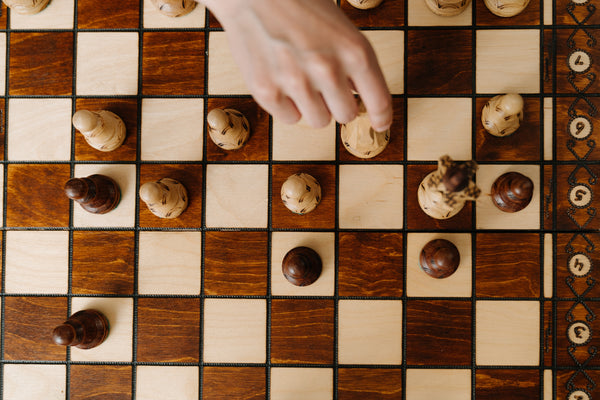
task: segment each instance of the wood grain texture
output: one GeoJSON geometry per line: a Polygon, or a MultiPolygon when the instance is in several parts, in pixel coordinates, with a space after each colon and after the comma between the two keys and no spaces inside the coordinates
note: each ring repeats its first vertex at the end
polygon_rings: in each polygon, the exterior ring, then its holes
{"type": "Polygon", "coordinates": [[[125,140],[121,146],[113,151],[107,152],[99,151],[91,147],[86,141],[82,134],[76,130],[75,139],[75,159],[78,161],[135,161],[137,158],[137,118],[138,110],[137,99],[81,98],[76,99],[76,111],[83,110],[95,111],[104,110],[110,111],[114,113],[122,119],[126,128],[126,136],[125,140]]]}
{"type": "MultiPolygon", "coordinates": [[[[591,14],[587,8],[587,4],[583,7],[573,7],[572,13],[576,17],[578,21],[583,21],[587,16],[590,19],[586,21],[586,25],[600,25],[600,15],[596,12],[591,14]]],[[[572,26],[576,25],[576,21],[572,18],[571,18],[567,12],[555,12],[556,24],[563,25],[568,25],[572,26]]],[[[567,10],[567,6],[570,4],[569,0],[556,0],[556,10],[567,10]]]]}
{"type": "Polygon", "coordinates": [[[385,0],[378,6],[372,9],[366,10],[361,10],[357,9],[348,3],[347,0],[341,0],[340,8],[350,19],[357,27],[398,27],[404,25],[404,12],[405,0],[385,0]]]}
{"type": "Polygon", "coordinates": [[[553,173],[553,169],[551,165],[547,165],[543,167],[543,199],[542,203],[543,209],[543,224],[545,229],[550,230],[553,228],[554,217],[553,216],[554,204],[553,200],[554,194],[554,186],[556,183],[553,173]]]}
{"type": "MultiPolygon", "coordinates": [[[[556,284],[556,293],[558,297],[573,297],[573,292],[565,283],[568,277],[572,276],[568,268],[570,256],[575,253],[581,253],[589,257],[592,264],[592,268],[588,276],[597,282],[600,281],[600,272],[596,266],[600,265],[600,254],[596,251],[590,253],[587,249],[589,244],[584,236],[578,235],[574,238],[574,235],[569,233],[560,233],[556,235],[556,284]],[[572,248],[571,253],[567,249],[572,248]]],[[[596,284],[590,288],[585,278],[574,279],[572,285],[577,293],[584,293],[589,289],[586,297],[600,298],[600,285],[596,284]]],[[[600,243],[600,234],[596,232],[592,233],[586,233],[586,237],[593,243],[600,243]]]]}
{"type": "Polygon", "coordinates": [[[9,94],[14,95],[71,95],[73,87],[73,33],[69,32],[13,32],[10,37],[9,82],[9,94]]]}
{"type": "Polygon", "coordinates": [[[539,161],[543,156],[540,152],[540,137],[541,133],[540,112],[540,100],[537,98],[524,98],[524,118],[519,128],[512,134],[508,136],[502,137],[493,136],[486,131],[481,122],[482,109],[490,98],[476,98],[476,112],[475,121],[477,121],[476,140],[476,160],[480,162],[483,161],[510,161],[514,160],[533,161],[539,161]]]}
{"type": "MultiPolygon", "coordinates": [[[[600,80],[596,79],[591,81],[588,78],[588,74],[586,73],[573,74],[573,85],[569,82],[568,78],[570,69],[569,70],[568,55],[574,50],[568,47],[569,39],[573,33],[572,41],[575,43],[576,48],[582,47],[589,55],[591,60],[598,60],[600,56],[600,49],[595,46],[590,47],[586,44],[590,37],[582,30],[576,30],[575,32],[571,29],[560,29],[556,31],[556,89],[558,93],[565,93],[571,95],[576,93],[576,89],[572,86],[575,85],[580,90],[587,87],[586,93],[596,93],[600,92],[600,80]]],[[[600,29],[585,28],[595,38],[600,37],[600,29]]],[[[587,106],[582,102],[580,106],[583,110],[587,110],[587,106]]],[[[589,72],[593,72],[595,67],[592,68],[589,72]]],[[[581,7],[584,11],[587,7],[581,7]]]]}
{"type": "Polygon", "coordinates": [[[65,361],[66,355],[66,348],[53,343],[51,333],[55,326],[67,319],[67,297],[7,297],[3,300],[5,305],[4,324],[4,359],[11,360],[32,360],[65,361]]]}
{"type": "Polygon", "coordinates": [[[77,9],[77,20],[79,29],[125,29],[127,28],[134,29],[139,27],[139,20],[140,0],[132,0],[124,2],[120,0],[106,0],[99,2],[92,0],[78,0],[77,9]]]}
{"type": "Polygon", "coordinates": [[[407,333],[406,354],[406,361],[408,365],[470,365],[472,360],[472,342],[471,338],[472,332],[471,326],[472,314],[471,301],[413,300],[407,303],[406,311],[407,315],[405,329],[407,333]]]}
{"type": "Polygon", "coordinates": [[[368,399],[389,400],[402,399],[402,371],[397,369],[340,368],[338,372],[338,400],[363,400],[368,399]]]}
{"type": "Polygon", "coordinates": [[[407,65],[407,94],[426,94],[430,93],[443,94],[471,94],[473,90],[472,85],[472,70],[474,66],[472,58],[472,39],[471,32],[466,30],[420,30],[407,32],[407,50],[410,61],[407,65]]]}
{"type": "Polygon", "coordinates": [[[553,364],[553,360],[552,358],[553,354],[554,342],[554,334],[553,303],[550,301],[545,301],[543,304],[543,309],[544,327],[543,334],[541,338],[543,346],[543,365],[547,368],[552,368],[553,364]]]}
{"type": "Polygon", "coordinates": [[[70,165],[56,164],[20,164],[8,166],[7,191],[7,202],[6,225],[13,227],[67,227],[69,223],[69,200],[65,195],[63,190],[65,182],[70,179],[70,165]]]}
{"type": "Polygon", "coordinates": [[[174,94],[185,95],[199,95],[204,93],[204,64],[205,40],[203,32],[143,32],[143,65],[142,70],[143,94],[148,95],[170,95],[174,94]]]}
{"type": "Polygon", "coordinates": [[[199,352],[200,324],[200,299],[196,298],[140,298],[138,304],[138,336],[137,349],[138,361],[147,362],[198,362],[200,356],[199,352]]]}
{"type": "Polygon", "coordinates": [[[267,295],[268,247],[268,234],[264,232],[220,232],[208,231],[205,235],[205,246],[204,261],[205,265],[204,276],[204,290],[206,295],[250,295],[263,296],[267,295]]]}
{"type": "Polygon", "coordinates": [[[535,233],[521,233],[511,232],[509,233],[477,233],[476,238],[476,296],[481,297],[540,297],[540,235],[535,233]]]}
{"type": "MultiPolygon", "coordinates": [[[[557,127],[562,128],[555,131],[555,139],[556,159],[563,161],[577,161],[576,154],[582,157],[589,153],[587,160],[600,161],[600,146],[590,147],[589,139],[593,139],[593,134],[587,138],[582,140],[575,140],[569,132],[569,126],[570,118],[568,112],[570,106],[577,101],[575,97],[556,98],[555,116],[557,127]]],[[[600,116],[591,112],[591,116],[589,110],[583,101],[579,101],[582,110],[577,113],[586,117],[591,123],[594,128],[600,125],[600,116]]],[[[593,97],[588,99],[592,105],[600,108],[600,99],[593,97]]]]}
{"type": "Polygon", "coordinates": [[[556,227],[560,230],[578,230],[578,225],[588,230],[596,231],[600,230],[600,217],[593,218],[588,213],[589,208],[593,208],[597,211],[600,207],[600,196],[593,196],[588,208],[576,208],[570,211],[571,205],[568,198],[568,194],[570,189],[569,180],[571,176],[574,182],[588,184],[594,191],[594,186],[591,186],[593,181],[592,173],[595,177],[600,176],[600,164],[586,164],[590,172],[584,168],[577,169],[575,165],[561,165],[557,166],[556,171],[557,198],[556,199],[556,227]],[[573,220],[578,224],[576,225],[573,220]]]}
{"type": "Polygon", "coordinates": [[[329,364],[333,363],[334,313],[334,300],[302,299],[273,299],[271,309],[272,314],[271,321],[271,363],[304,363],[329,364]]]}
{"type": "Polygon", "coordinates": [[[396,232],[339,232],[338,288],[340,296],[399,297],[403,295],[403,248],[402,233],[396,232]]]}
{"type": "MultiPolygon", "coordinates": [[[[582,374],[574,374],[573,370],[560,370],[556,372],[555,386],[556,388],[556,399],[568,399],[570,392],[568,384],[576,388],[585,388],[590,382],[586,376],[582,374]]],[[[585,370],[589,377],[594,382],[600,382],[600,371],[596,370],[585,370]]],[[[597,386],[596,390],[590,394],[594,399],[597,392],[597,386]]]]}
{"type": "Polygon", "coordinates": [[[501,399],[522,400],[526,400],[539,399],[540,385],[540,373],[536,370],[526,370],[512,369],[508,370],[478,369],[476,373],[475,382],[475,395],[478,400],[497,400],[501,399]]]}
{"type": "Polygon", "coordinates": [[[289,164],[284,164],[280,165],[274,165],[272,169],[272,224],[273,228],[292,228],[333,229],[335,226],[335,200],[336,196],[335,187],[336,183],[335,176],[335,166],[331,165],[289,164]],[[314,210],[303,215],[295,214],[285,207],[281,199],[281,187],[288,177],[299,172],[304,172],[314,177],[320,183],[322,197],[320,202],[314,210]]]}
{"type": "Polygon", "coordinates": [[[172,219],[159,218],[150,212],[146,204],[141,200],[139,200],[140,213],[139,216],[140,226],[145,227],[198,228],[202,227],[202,189],[203,185],[202,168],[200,164],[143,164],[140,168],[140,185],[149,182],[156,181],[163,178],[171,178],[177,180],[186,188],[188,195],[188,205],[186,209],[179,217],[172,219]]]}
{"type": "Polygon", "coordinates": [[[207,137],[206,143],[207,149],[206,157],[208,161],[267,161],[269,157],[269,114],[265,111],[251,98],[211,98],[207,100],[207,108],[208,112],[215,108],[232,108],[242,113],[248,120],[250,127],[250,136],[247,143],[240,149],[233,151],[224,150],[215,145],[213,141],[208,137],[208,125],[204,130],[207,137]]]}
{"type": "Polygon", "coordinates": [[[131,399],[132,379],[132,366],[105,365],[71,365],[70,392],[70,400],[124,400],[131,399]]]}
{"type": "Polygon", "coordinates": [[[484,3],[480,2],[477,4],[476,11],[476,17],[477,25],[488,26],[531,25],[536,25],[540,24],[540,12],[541,4],[540,0],[530,0],[530,1],[526,8],[519,14],[512,17],[506,18],[499,17],[491,13],[484,3]]]}
{"type": "MultiPolygon", "coordinates": [[[[572,317],[572,321],[587,321],[585,317],[591,314],[598,315],[600,312],[600,303],[596,301],[584,301],[588,309],[586,309],[581,303],[575,304],[571,301],[558,301],[556,306],[557,320],[556,333],[557,331],[556,342],[557,355],[556,362],[556,366],[561,367],[575,367],[573,357],[581,363],[589,359],[587,364],[587,368],[600,366],[600,360],[596,357],[591,357],[587,350],[593,347],[598,348],[600,345],[600,337],[592,331],[591,339],[587,344],[580,346],[573,346],[572,353],[572,357],[568,351],[568,347],[571,343],[568,339],[567,330],[570,323],[566,320],[567,313],[571,312],[572,317]]],[[[594,324],[588,322],[593,331],[594,324]]]]}
{"type": "Polygon", "coordinates": [[[203,372],[203,383],[202,387],[203,399],[209,400],[214,399],[259,400],[266,398],[266,372],[265,368],[257,367],[204,367],[203,372]]]}
{"type": "MultiPolygon", "coordinates": [[[[4,156],[6,132],[6,121],[5,110],[6,110],[5,106],[6,102],[5,99],[0,99],[0,160],[4,160],[4,156]]],[[[4,6],[3,4],[2,2],[2,6],[4,6]]]]}
{"type": "Polygon", "coordinates": [[[109,294],[128,295],[133,294],[135,255],[134,256],[135,237],[134,232],[79,231],[73,232],[72,290],[74,294],[109,294]],[[111,249],[106,249],[109,242],[111,249]]]}
{"type": "MultiPolygon", "coordinates": [[[[556,69],[554,55],[554,33],[551,29],[547,29],[543,31],[543,60],[544,64],[542,77],[543,77],[543,93],[549,93],[553,92],[554,88],[554,81],[552,78],[554,75],[556,69]]],[[[555,115],[555,117],[559,115],[555,115]]]]}

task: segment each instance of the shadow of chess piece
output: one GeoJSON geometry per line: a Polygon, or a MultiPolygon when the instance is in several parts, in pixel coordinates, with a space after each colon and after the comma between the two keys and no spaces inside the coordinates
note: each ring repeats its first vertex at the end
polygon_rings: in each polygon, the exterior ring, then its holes
{"type": "Polygon", "coordinates": [[[25,15],[29,15],[36,14],[42,11],[49,4],[50,0],[3,0],[4,3],[13,11],[19,14],[25,15]]]}
{"type": "Polygon", "coordinates": [[[296,247],[288,252],[285,256],[282,263],[282,271],[287,280],[295,286],[307,286],[315,282],[319,277],[322,271],[322,262],[320,256],[313,249],[306,247],[296,247]]]}
{"type": "Polygon", "coordinates": [[[368,9],[374,8],[378,6],[382,3],[383,0],[347,0],[347,2],[351,5],[356,8],[365,10],[368,9]]]}
{"type": "Polygon", "coordinates": [[[95,149],[106,152],[112,151],[121,146],[125,139],[126,135],[126,128],[124,123],[120,117],[110,111],[102,110],[95,112],[85,110],[79,110],[73,116],[72,121],[73,125],[83,136],[88,144],[95,149]]]}
{"type": "Polygon", "coordinates": [[[493,203],[501,210],[507,212],[516,212],[525,208],[531,201],[533,194],[534,185],[531,179],[521,173],[515,172],[509,172],[502,175],[495,180],[492,186],[491,193],[493,203]]]}
{"type": "Polygon", "coordinates": [[[187,207],[188,203],[188,197],[186,188],[179,182],[170,178],[163,178],[157,181],[144,183],[140,188],[139,192],[140,198],[147,206],[150,211],[156,216],[160,218],[171,219],[178,217],[187,207]]]}
{"type": "Polygon", "coordinates": [[[239,111],[232,109],[222,109],[214,108],[207,115],[208,132],[211,139],[217,146],[225,150],[236,150],[242,147],[247,142],[250,135],[250,127],[247,118],[239,111]]]}
{"type": "Polygon", "coordinates": [[[54,328],[52,335],[54,343],[59,345],[72,346],[83,349],[89,349],[100,345],[106,338],[109,332],[109,323],[105,316],[97,310],[88,309],[77,312],[62,324],[54,328]]]}
{"type": "Polygon", "coordinates": [[[194,10],[196,6],[196,2],[193,0],[151,0],[154,6],[158,9],[160,13],[169,17],[180,17],[185,15],[189,13],[194,10]]]}
{"type": "Polygon", "coordinates": [[[315,178],[306,173],[297,173],[290,176],[283,184],[280,192],[282,201],[289,210],[296,214],[303,215],[310,212],[315,209],[320,202],[321,198],[321,186],[315,178]]]}
{"type": "Polygon", "coordinates": [[[79,203],[83,209],[91,213],[98,214],[103,214],[112,210],[118,205],[121,195],[118,184],[110,177],[98,174],[95,174],[90,176],[82,178],[71,178],[65,185],[65,194],[71,199],[79,203]]]}
{"type": "Polygon", "coordinates": [[[440,279],[448,277],[456,271],[460,263],[460,255],[458,250],[453,243],[445,239],[436,239],[427,243],[423,248],[420,254],[419,263],[422,270],[429,275],[434,278],[440,279]]]}

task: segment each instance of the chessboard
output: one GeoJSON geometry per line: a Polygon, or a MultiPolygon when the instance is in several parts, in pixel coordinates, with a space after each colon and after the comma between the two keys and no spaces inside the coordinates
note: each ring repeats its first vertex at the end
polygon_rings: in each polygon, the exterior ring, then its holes
{"type": "Polygon", "coordinates": [[[594,0],[532,0],[521,14],[508,18],[496,17],[478,0],[455,18],[431,14],[422,0],[386,0],[374,10],[357,10],[343,0],[337,3],[373,44],[393,96],[395,114],[388,147],[373,159],[358,159],[345,151],[335,122],[320,130],[275,121],[253,101],[233,61],[224,31],[211,13],[200,6],[186,16],[171,19],[160,14],[148,0],[53,0],[45,10],[33,16],[17,15],[2,5],[0,23],[0,98],[2,242],[0,398],[6,400],[99,399],[303,399],[586,400],[600,397],[600,286],[599,280],[600,196],[595,194],[600,165],[598,134],[600,13],[594,0]],[[429,218],[417,204],[417,187],[445,153],[456,160],[476,160],[480,197],[447,220],[429,218]],[[76,311],[95,308],[107,317],[111,330],[102,345],[86,350],[52,343],[52,330],[76,311]],[[77,110],[110,110],[123,119],[127,134],[124,144],[110,153],[94,150],[70,122],[77,110]],[[116,180],[122,193],[119,205],[107,214],[90,214],[64,195],[64,185],[71,178],[102,174],[116,180]],[[508,137],[490,136],[481,125],[481,109],[492,96],[519,92],[525,101],[522,127],[508,137]],[[248,117],[251,133],[248,143],[237,151],[223,151],[207,137],[206,114],[214,108],[234,108],[248,117]],[[177,219],[160,219],[138,197],[141,184],[169,177],[186,186],[190,204],[177,219]],[[507,171],[521,172],[534,182],[532,203],[517,213],[504,213],[492,205],[490,190],[495,179],[507,171]],[[316,177],[322,188],[321,204],[304,216],[286,210],[278,194],[285,179],[300,171],[316,177]],[[419,251],[431,239],[450,239],[460,251],[460,266],[450,278],[432,279],[419,268],[419,251]],[[282,275],[282,259],[290,248],[309,246],[321,256],[323,272],[314,284],[304,287],[292,286],[282,275]]]}

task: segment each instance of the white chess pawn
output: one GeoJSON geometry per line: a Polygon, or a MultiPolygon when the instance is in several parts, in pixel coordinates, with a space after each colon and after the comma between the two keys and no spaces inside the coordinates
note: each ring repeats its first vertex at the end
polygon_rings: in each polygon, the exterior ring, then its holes
{"type": "Polygon", "coordinates": [[[169,17],[179,17],[187,14],[194,10],[196,3],[194,0],[151,0],[154,6],[163,14],[169,17]]]}
{"type": "Polygon", "coordinates": [[[106,152],[112,151],[119,147],[124,142],[126,135],[126,129],[122,119],[112,112],[105,110],[94,112],[86,110],[80,110],[75,113],[72,120],[73,126],[80,131],[90,146],[98,150],[106,152]]]}
{"type": "Polygon", "coordinates": [[[140,187],[139,193],[140,197],[147,205],[150,211],[155,215],[160,218],[172,219],[177,217],[187,208],[188,202],[187,189],[179,182],[170,178],[163,178],[155,182],[147,182],[140,187]]]}
{"type": "Polygon", "coordinates": [[[369,9],[377,7],[383,0],[347,0],[348,3],[354,7],[360,9],[369,9]]]}
{"type": "Polygon", "coordinates": [[[3,0],[4,3],[13,11],[19,14],[30,15],[38,13],[44,9],[48,4],[51,0],[3,0]]]}
{"type": "Polygon", "coordinates": [[[511,17],[516,15],[522,12],[526,8],[529,3],[529,0],[483,0],[488,9],[494,14],[501,17],[511,17]]]}
{"type": "Polygon", "coordinates": [[[342,142],[349,153],[360,158],[371,158],[376,156],[382,152],[390,141],[390,131],[377,132],[372,127],[364,104],[359,100],[358,102],[359,112],[357,117],[352,121],[341,126],[340,134],[342,142]]]}
{"type": "Polygon", "coordinates": [[[499,95],[494,97],[487,102],[482,111],[482,122],[485,129],[491,134],[495,136],[502,137],[507,136],[513,133],[518,129],[523,118],[523,112],[524,102],[522,97],[518,94],[510,93],[511,94],[499,95]]]}
{"type": "Polygon", "coordinates": [[[244,115],[238,111],[233,109],[212,109],[207,116],[208,129],[211,140],[218,146],[226,150],[235,150],[241,148],[247,141],[250,134],[250,130],[248,121],[244,115]]]}
{"type": "Polygon", "coordinates": [[[470,3],[470,0],[424,0],[429,9],[434,13],[438,15],[446,17],[455,16],[460,14],[467,8],[470,3]]]}
{"type": "Polygon", "coordinates": [[[283,184],[281,188],[281,198],[284,204],[291,212],[302,215],[314,210],[321,200],[321,186],[314,177],[306,173],[296,173],[288,178],[283,184]]]}

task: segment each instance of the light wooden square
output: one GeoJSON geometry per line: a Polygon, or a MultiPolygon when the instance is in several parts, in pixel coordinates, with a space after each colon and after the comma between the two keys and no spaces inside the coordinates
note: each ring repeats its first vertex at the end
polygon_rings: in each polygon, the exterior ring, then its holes
{"type": "Polygon", "coordinates": [[[140,232],[139,241],[138,290],[140,294],[162,294],[199,295],[201,283],[201,232],[140,232]]]}
{"type": "Polygon", "coordinates": [[[449,17],[436,15],[429,9],[424,0],[408,0],[408,26],[470,26],[472,23],[472,1],[463,12],[458,15],[449,17]]]}
{"type": "Polygon", "coordinates": [[[271,241],[272,245],[271,254],[271,289],[273,295],[304,296],[333,296],[335,287],[335,237],[334,233],[326,232],[302,232],[273,232],[271,241]],[[299,287],[292,284],[284,277],[282,270],[282,263],[283,259],[288,252],[294,248],[303,246],[309,247],[319,254],[322,262],[322,272],[319,278],[309,286],[299,287]]]}
{"type": "Polygon", "coordinates": [[[229,46],[228,40],[225,32],[210,32],[209,40],[208,73],[208,94],[250,94],[241,72],[239,68],[235,62],[229,46]]]}
{"type": "Polygon", "coordinates": [[[66,365],[14,364],[6,364],[3,369],[4,393],[5,398],[13,400],[31,400],[35,399],[54,400],[64,400],[66,388],[66,365]]]}
{"type": "Polygon", "coordinates": [[[39,13],[31,15],[22,15],[15,12],[11,12],[10,19],[10,29],[73,29],[74,23],[74,0],[53,0],[39,13]]]}
{"type": "Polygon", "coordinates": [[[8,116],[8,158],[12,161],[18,160],[23,161],[29,160],[36,161],[69,161],[71,157],[71,125],[72,99],[42,98],[43,99],[9,99],[8,116]]]}
{"type": "Polygon", "coordinates": [[[310,127],[303,121],[293,125],[282,123],[275,119],[273,121],[273,159],[279,161],[304,160],[310,160],[327,161],[336,159],[336,125],[333,119],[328,126],[320,129],[314,129],[310,127]]]}
{"type": "Polygon", "coordinates": [[[7,65],[6,54],[6,43],[7,45],[6,37],[6,33],[0,31],[0,96],[4,96],[6,93],[6,73],[5,73],[7,65]]]}
{"type": "Polygon", "coordinates": [[[379,364],[398,365],[402,364],[402,334],[403,330],[402,317],[402,302],[394,300],[339,300],[338,358],[341,364],[379,364]]]}
{"type": "Polygon", "coordinates": [[[476,363],[480,366],[484,365],[499,366],[505,365],[524,366],[539,366],[540,339],[539,335],[540,329],[540,303],[536,301],[476,301],[476,363]]]}
{"type": "Polygon", "coordinates": [[[246,363],[266,363],[266,321],[267,307],[266,300],[258,299],[206,299],[204,306],[204,342],[203,346],[204,362],[246,363]]]}
{"type": "Polygon", "coordinates": [[[206,188],[206,226],[211,227],[234,228],[266,228],[268,217],[268,165],[207,165],[206,188]]]}
{"type": "Polygon", "coordinates": [[[472,106],[470,98],[409,98],[407,110],[408,119],[407,126],[407,145],[408,151],[407,155],[409,160],[417,160],[428,161],[437,160],[441,156],[446,154],[455,160],[467,160],[472,158],[472,106]]]}
{"type": "Polygon", "coordinates": [[[354,228],[365,229],[401,229],[403,225],[403,187],[404,177],[403,165],[377,165],[373,164],[363,165],[340,165],[339,170],[339,224],[342,229],[354,228]]]}
{"type": "Polygon", "coordinates": [[[361,31],[370,42],[375,52],[389,89],[392,94],[404,94],[404,32],[399,30],[386,30],[374,31],[361,31]]]}
{"type": "Polygon", "coordinates": [[[544,137],[544,160],[553,160],[554,136],[553,128],[554,118],[554,114],[553,99],[550,97],[544,97],[544,119],[543,123],[544,129],[543,133],[544,137]]]}
{"type": "Polygon", "coordinates": [[[84,210],[79,204],[73,203],[73,224],[77,227],[133,227],[135,222],[136,177],[136,169],[135,165],[111,164],[79,164],[75,166],[74,177],[80,178],[96,174],[106,175],[116,181],[121,190],[121,198],[117,207],[105,214],[94,214],[84,210]]]}
{"type": "Polygon", "coordinates": [[[553,287],[554,289],[553,280],[554,269],[553,262],[554,264],[553,255],[553,239],[552,234],[548,233],[544,235],[544,270],[544,296],[547,298],[551,298],[553,295],[553,287]]]}
{"type": "Polygon", "coordinates": [[[79,32],[77,38],[77,59],[76,94],[81,95],[136,95],[138,91],[138,66],[139,40],[138,33],[132,32],[79,32]]]}
{"type": "Polygon", "coordinates": [[[205,17],[206,11],[204,6],[197,4],[193,11],[183,16],[177,17],[169,17],[159,12],[150,0],[143,0],[143,20],[144,28],[205,28],[205,17]]]}
{"type": "Polygon", "coordinates": [[[407,259],[406,263],[407,273],[407,295],[418,297],[470,297],[472,294],[472,254],[471,235],[460,233],[407,233],[407,259]],[[455,273],[446,278],[438,279],[432,277],[427,274],[421,269],[419,261],[421,251],[428,242],[435,239],[446,239],[453,243],[458,249],[460,256],[460,263],[455,273]]]}
{"type": "Polygon", "coordinates": [[[199,397],[199,367],[193,366],[137,366],[136,373],[136,399],[141,400],[171,399],[184,400],[197,400],[199,397]]]}
{"type": "Polygon", "coordinates": [[[540,93],[540,36],[539,29],[530,29],[490,30],[477,30],[476,35],[476,83],[477,93],[501,94],[506,93],[540,93]]]}
{"type": "Polygon", "coordinates": [[[105,341],[98,346],[91,349],[79,349],[74,346],[71,350],[71,360],[76,361],[130,362],[132,358],[133,326],[133,299],[129,298],[108,298],[86,297],[74,297],[72,300],[72,313],[86,309],[94,309],[100,312],[107,318],[110,328],[109,333],[105,341]]]}
{"type": "Polygon", "coordinates": [[[7,293],[66,294],[68,290],[69,242],[69,234],[65,231],[7,231],[6,236],[6,244],[5,287],[7,293]]]}
{"type": "Polygon", "coordinates": [[[271,369],[271,384],[270,399],[275,400],[333,400],[333,370],[330,368],[289,368],[277,367],[271,369]]]}
{"type": "Polygon", "coordinates": [[[433,399],[456,400],[462,400],[471,398],[472,385],[471,370],[433,369],[412,369],[408,368],[406,372],[406,398],[413,400],[429,400],[433,399]]]}
{"type": "Polygon", "coordinates": [[[540,167],[536,165],[480,165],[476,175],[476,181],[477,185],[481,190],[481,194],[476,203],[476,225],[477,229],[540,229],[540,167]],[[502,211],[495,206],[491,198],[491,189],[495,180],[503,174],[511,171],[518,172],[528,177],[533,181],[534,187],[533,196],[529,205],[525,208],[515,213],[511,213],[502,211]]]}
{"type": "Polygon", "coordinates": [[[200,161],[203,157],[204,100],[192,98],[185,99],[143,98],[142,103],[141,148],[141,159],[149,161],[200,161]]]}

